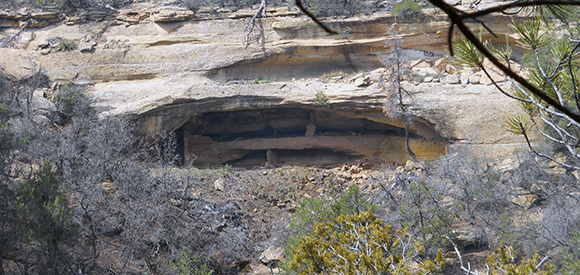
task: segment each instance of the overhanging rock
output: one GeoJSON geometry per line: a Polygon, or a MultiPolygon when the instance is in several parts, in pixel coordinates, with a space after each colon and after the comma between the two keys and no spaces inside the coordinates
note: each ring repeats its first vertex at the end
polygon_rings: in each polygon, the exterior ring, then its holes
{"type": "MultiPolygon", "coordinates": [[[[389,119],[384,115],[381,108],[360,108],[341,106],[325,106],[310,104],[274,104],[277,98],[246,97],[248,98],[233,97],[200,102],[194,101],[165,106],[143,118],[143,122],[151,133],[165,129],[174,131],[178,139],[179,152],[186,160],[195,156],[195,163],[199,165],[251,165],[267,163],[274,164],[320,165],[341,163],[358,158],[370,158],[399,163],[403,163],[410,158],[405,149],[403,121],[389,119]]],[[[410,138],[410,147],[420,159],[433,159],[445,153],[447,141],[434,130],[424,121],[418,119],[412,123],[410,138]]]]}

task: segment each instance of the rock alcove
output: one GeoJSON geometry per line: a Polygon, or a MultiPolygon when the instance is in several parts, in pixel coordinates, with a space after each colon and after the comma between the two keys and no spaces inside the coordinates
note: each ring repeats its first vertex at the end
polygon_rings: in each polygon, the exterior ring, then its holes
{"type": "MultiPolygon", "coordinates": [[[[261,108],[199,113],[186,121],[175,131],[178,139],[179,153],[187,158],[193,154],[196,158],[194,163],[201,166],[208,166],[229,164],[235,166],[247,166],[267,164],[278,165],[284,164],[293,165],[335,165],[362,158],[372,158],[403,164],[409,157],[404,148],[404,131],[399,122],[386,119],[381,110],[338,110],[320,106],[290,106],[284,107],[278,106],[271,108],[261,108]]],[[[416,155],[422,159],[435,158],[445,153],[447,142],[424,122],[417,120],[413,124],[410,140],[410,146],[416,155]]]]}

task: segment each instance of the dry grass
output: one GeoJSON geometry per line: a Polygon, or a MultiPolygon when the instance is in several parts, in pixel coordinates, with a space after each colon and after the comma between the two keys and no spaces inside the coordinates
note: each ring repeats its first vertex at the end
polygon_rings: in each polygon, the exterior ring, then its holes
{"type": "Polygon", "coordinates": [[[322,80],[329,80],[334,77],[338,76],[342,76],[342,80],[343,79],[349,78],[350,74],[342,71],[336,70],[323,74],[320,78],[322,80]]]}

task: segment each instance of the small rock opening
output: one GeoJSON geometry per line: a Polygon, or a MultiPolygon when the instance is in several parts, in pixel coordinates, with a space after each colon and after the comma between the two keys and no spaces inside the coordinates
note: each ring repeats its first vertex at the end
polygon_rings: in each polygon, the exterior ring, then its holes
{"type": "MultiPolygon", "coordinates": [[[[208,166],[228,164],[235,166],[248,166],[268,164],[273,165],[314,165],[323,166],[340,164],[362,158],[377,158],[398,163],[402,163],[408,159],[404,145],[404,129],[372,118],[381,115],[380,110],[375,110],[378,114],[366,117],[358,112],[339,111],[324,107],[278,107],[202,113],[191,118],[175,131],[178,141],[178,150],[180,155],[188,159],[192,154],[196,156],[194,164],[201,166],[208,166]]],[[[432,133],[428,138],[413,131],[410,140],[411,147],[420,158],[433,158],[445,153],[446,142],[438,136],[434,138],[432,133]]],[[[427,127],[423,123],[420,127],[427,127]]]]}
{"type": "Polygon", "coordinates": [[[337,71],[348,73],[353,73],[359,71],[370,71],[375,69],[385,67],[376,53],[384,50],[384,42],[356,45],[330,45],[289,47],[282,53],[275,55],[243,61],[220,68],[213,69],[206,75],[215,80],[222,81],[227,81],[249,79],[251,80],[256,79],[282,81],[288,81],[292,79],[309,78],[316,78],[326,73],[337,71]]]}

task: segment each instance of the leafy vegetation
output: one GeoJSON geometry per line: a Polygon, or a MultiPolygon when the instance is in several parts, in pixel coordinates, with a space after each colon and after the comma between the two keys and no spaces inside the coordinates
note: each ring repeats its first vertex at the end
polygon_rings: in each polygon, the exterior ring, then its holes
{"type": "Polygon", "coordinates": [[[46,263],[40,262],[39,269],[46,274],[63,274],[68,267],[69,263],[66,250],[62,246],[74,239],[76,229],[72,219],[72,210],[69,206],[69,201],[65,187],[60,184],[53,173],[52,168],[49,162],[45,162],[39,169],[31,180],[23,180],[16,192],[16,198],[14,202],[16,205],[16,212],[18,216],[18,225],[24,233],[24,237],[28,244],[28,250],[33,253],[40,253],[40,255],[46,255],[46,263]]]}
{"type": "Polygon", "coordinates": [[[51,10],[63,12],[67,13],[72,12],[83,9],[101,8],[108,6],[115,8],[118,8],[124,6],[133,2],[133,0],[12,0],[8,1],[4,1],[0,3],[0,7],[13,7],[30,6],[38,8],[45,10],[51,10]]]}
{"type": "Polygon", "coordinates": [[[302,2],[314,15],[322,17],[331,16],[352,16],[358,14],[364,13],[368,13],[370,9],[367,1],[361,0],[351,0],[347,1],[341,0],[306,0],[302,2]]]}
{"type": "Polygon", "coordinates": [[[416,16],[422,13],[422,7],[420,4],[413,0],[403,0],[403,1],[396,3],[393,8],[392,13],[395,17],[402,18],[407,18],[416,16]]]}
{"type": "Polygon", "coordinates": [[[559,272],[562,274],[570,275],[574,274],[578,274],[580,271],[580,232],[573,232],[570,244],[564,248],[563,252],[562,266],[559,272]]]}
{"type": "MultiPolygon", "coordinates": [[[[122,119],[98,120],[80,86],[64,85],[56,99],[59,112],[68,113],[66,127],[30,128],[27,142],[3,149],[3,153],[29,163],[31,168],[13,164],[13,157],[5,158],[12,172],[24,181],[18,182],[14,176],[5,175],[0,188],[2,261],[25,263],[12,269],[22,273],[33,268],[64,274],[79,269],[86,273],[101,273],[109,269],[121,273],[143,273],[148,269],[160,274],[207,272],[218,274],[234,274],[244,266],[241,259],[257,256],[271,239],[277,239],[277,245],[287,245],[284,267],[290,274],[314,271],[312,263],[322,261],[330,265],[340,260],[324,251],[312,255],[312,260],[296,261],[309,249],[340,246],[347,243],[365,243],[351,234],[354,229],[370,225],[369,236],[390,248],[378,254],[381,264],[378,269],[418,272],[436,269],[443,272],[454,267],[441,268],[441,253],[450,249],[446,236],[460,244],[460,249],[470,246],[482,249],[510,245],[522,252],[515,253],[531,259],[538,249],[542,252],[559,243],[570,243],[572,232],[578,231],[574,195],[566,192],[575,186],[573,176],[553,175],[532,161],[523,159],[519,168],[503,174],[488,161],[463,154],[451,154],[412,173],[404,171],[394,177],[380,176],[367,179],[366,184],[380,185],[380,192],[364,195],[357,185],[351,185],[340,197],[333,194],[345,188],[345,181],[318,169],[281,167],[267,171],[241,171],[228,167],[217,169],[176,168],[175,141],[171,136],[158,136],[154,142],[144,141],[136,146],[129,122],[122,119]],[[520,194],[516,188],[531,190],[542,197],[543,217],[533,217],[511,201],[520,194]],[[32,222],[23,218],[24,212],[29,219],[48,221],[56,229],[42,236],[29,227],[32,222]],[[290,206],[308,189],[312,191],[322,188],[326,197],[305,199],[295,209],[290,206]],[[474,224],[474,239],[467,239],[454,229],[454,224],[474,224]],[[43,189],[30,190],[41,182],[50,204],[34,204],[34,197],[43,189]],[[343,243],[324,238],[322,233],[346,238],[343,243]],[[120,244],[119,248],[112,248],[106,243],[110,237],[120,244]],[[219,178],[223,183],[223,191],[214,190],[213,186],[219,178]],[[405,244],[413,248],[404,254],[397,248],[405,244]],[[28,258],[13,251],[25,251],[38,257],[28,258]],[[60,232],[66,237],[42,239],[60,232]],[[544,187],[541,192],[532,187],[541,183],[544,187]],[[289,231],[285,230],[294,209],[289,231]],[[391,242],[376,237],[390,236],[391,242]],[[112,253],[119,253],[117,258],[106,257],[112,253]],[[389,259],[388,253],[402,257],[389,259]],[[17,208],[20,201],[27,207],[17,208]]],[[[367,257],[362,251],[343,249],[344,255],[350,255],[344,272],[352,272],[358,256],[367,257]]],[[[17,141],[8,126],[0,127],[6,140],[17,141]]],[[[10,110],[6,107],[1,125],[8,125],[10,110]]],[[[357,268],[372,268],[360,262],[357,268]]],[[[368,248],[379,249],[372,243],[368,243],[368,248]]]]}
{"type": "Polygon", "coordinates": [[[530,258],[520,259],[519,264],[518,263],[518,257],[513,248],[508,246],[501,246],[486,259],[486,264],[490,273],[490,274],[523,275],[529,274],[536,275],[549,275],[554,274],[554,266],[550,264],[543,266],[542,265],[545,260],[540,258],[537,252],[530,258]]]}
{"type": "Polygon", "coordinates": [[[325,91],[320,90],[316,92],[315,96],[316,102],[318,105],[327,106],[329,105],[328,100],[328,98],[324,92],[325,91]]]}
{"type": "Polygon", "coordinates": [[[207,264],[202,263],[198,255],[193,253],[189,248],[183,248],[179,256],[175,259],[170,261],[169,266],[169,270],[174,273],[178,275],[210,275],[215,274],[213,270],[209,268],[207,264]]]}
{"type": "MultiPolygon", "coordinates": [[[[338,200],[333,202],[328,200],[312,198],[302,200],[299,207],[297,207],[291,221],[290,226],[292,230],[292,234],[288,238],[285,254],[286,262],[289,263],[295,260],[294,251],[299,245],[301,239],[306,236],[310,236],[314,233],[316,224],[331,222],[336,222],[337,218],[342,215],[350,215],[357,214],[364,211],[378,211],[377,207],[371,204],[366,203],[366,201],[357,185],[351,185],[346,192],[341,195],[338,200]]],[[[287,269],[288,273],[293,270],[287,269]]]]}
{"type": "Polygon", "coordinates": [[[60,41],[59,40],[58,49],[60,51],[70,51],[75,50],[76,46],[76,44],[74,40],[70,40],[64,39],[60,41]]]}
{"type": "Polygon", "coordinates": [[[194,181],[190,172],[170,173],[176,162],[174,137],[159,136],[152,142],[144,142],[138,147],[129,122],[122,118],[98,119],[81,87],[73,85],[63,85],[56,99],[57,113],[47,126],[37,127],[27,112],[23,112],[16,101],[22,93],[16,92],[18,96],[8,98],[5,104],[12,107],[2,109],[1,133],[6,140],[0,153],[6,164],[0,179],[0,260],[0,267],[5,268],[10,263],[8,272],[22,274],[36,270],[43,274],[91,274],[102,274],[112,270],[117,273],[143,273],[148,269],[157,274],[168,274],[170,259],[177,259],[182,247],[196,247],[195,253],[218,274],[231,274],[242,267],[231,263],[247,253],[248,232],[241,221],[242,217],[238,203],[213,201],[191,195],[191,188],[201,183],[194,181]],[[30,127],[21,129],[19,136],[25,136],[26,143],[17,142],[21,139],[13,135],[7,121],[15,117],[30,127]],[[108,238],[114,239],[118,246],[110,246],[108,238]],[[217,227],[215,223],[222,223],[226,228],[217,227]],[[186,210],[192,215],[182,215],[186,210]],[[60,124],[67,127],[56,127],[60,124]]]}
{"type": "Polygon", "coordinates": [[[69,83],[62,86],[58,95],[56,99],[56,106],[61,118],[63,123],[65,124],[71,121],[74,116],[86,116],[90,115],[94,111],[90,105],[91,101],[88,97],[84,92],[82,86],[77,85],[73,83],[69,83]]]}
{"type": "Polygon", "coordinates": [[[11,131],[9,122],[10,118],[10,113],[8,109],[5,105],[0,103],[0,175],[4,175],[9,167],[8,163],[11,151],[15,148],[16,142],[14,139],[14,135],[11,131]]]}
{"type": "MultiPolygon", "coordinates": [[[[259,5],[261,2],[261,0],[238,0],[240,1],[234,0],[182,0],[182,3],[188,8],[195,11],[202,7],[209,7],[214,9],[217,8],[226,8],[234,10],[245,8],[250,8],[255,5],[259,5]]],[[[276,0],[272,1],[268,1],[268,5],[276,5],[287,4],[286,0],[276,0]]]]}
{"type": "Polygon", "coordinates": [[[455,60],[459,65],[472,68],[480,68],[482,65],[484,60],[484,56],[477,50],[474,44],[467,40],[456,40],[453,45],[455,54],[455,60]]]}
{"type": "Polygon", "coordinates": [[[423,249],[421,243],[412,243],[411,237],[404,229],[392,233],[390,226],[385,224],[369,211],[363,211],[356,214],[338,216],[334,222],[324,222],[315,225],[313,235],[300,238],[298,248],[291,248],[295,258],[289,263],[290,268],[299,274],[432,274],[436,273],[443,268],[442,250],[439,250],[436,261],[426,260],[421,261],[417,268],[411,262],[423,253],[423,249]]]}

